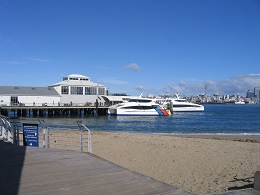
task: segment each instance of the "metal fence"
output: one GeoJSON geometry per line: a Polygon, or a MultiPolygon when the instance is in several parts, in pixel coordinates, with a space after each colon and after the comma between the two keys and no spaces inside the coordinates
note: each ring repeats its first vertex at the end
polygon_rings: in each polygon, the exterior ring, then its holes
{"type": "MultiPolygon", "coordinates": [[[[54,149],[77,150],[84,152],[88,152],[92,153],[92,149],[91,132],[82,122],[78,121],[75,125],[79,126],[77,130],[70,130],[50,129],[46,123],[42,120],[38,120],[39,129],[38,134],[39,134],[39,138],[38,142],[40,147],[50,148],[54,149]]],[[[24,139],[25,139],[23,131],[23,124],[18,122],[14,122],[10,121],[6,118],[0,115],[0,140],[4,140],[4,141],[13,143],[15,145],[24,145],[24,139]]]]}

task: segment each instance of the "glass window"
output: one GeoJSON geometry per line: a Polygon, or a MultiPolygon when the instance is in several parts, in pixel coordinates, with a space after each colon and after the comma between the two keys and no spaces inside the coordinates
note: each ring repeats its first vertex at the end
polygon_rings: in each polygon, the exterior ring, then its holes
{"type": "Polygon", "coordinates": [[[83,95],[83,87],[71,87],[71,94],[76,95],[83,95]]]}
{"type": "Polygon", "coordinates": [[[85,95],[97,95],[97,91],[96,87],[85,87],[85,95]]]}
{"type": "Polygon", "coordinates": [[[98,95],[105,95],[105,88],[98,88],[98,95]]]}
{"type": "Polygon", "coordinates": [[[61,94],[69,94],[69,87],[67,86],[62,86],[61,89],[61,94]]]}
{"type": "Polygon", "coordinates": [[[14,96],[11,96],[11,105],[17,105],[18,103],[18,97],[14,96]]]}

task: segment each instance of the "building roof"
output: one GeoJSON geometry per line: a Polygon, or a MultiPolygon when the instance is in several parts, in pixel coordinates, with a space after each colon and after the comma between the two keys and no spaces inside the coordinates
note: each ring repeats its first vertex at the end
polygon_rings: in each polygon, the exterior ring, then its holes
{"type": "Polygon", "coordinates": [[[86,76],[78,74],[70,74],[70,75],[63,77],[63,81],[50,85],[50,87],[63,86],[85,86],[96,87],[94,86],[104,87],[104,85],[102,85],[99,83],[97,83],[90,81],[90,78],[86,76]]]}
{"type": "Polygon", "coordinates": [[[97,83],[96,83],[89,81],[73,80],[66,80],[50,85],[50,87],[61,86],[87,86],[94,87],[92,86],[98,87],[96,86],[103,87],[104,87],[104,85],[97,83]]]}
{"type": "Polygon", "coordinates": [[[60,96],[59,94],[54,88],[50,87],[32,87],[14,86],[0,86],[0,95],[5,95],[22,96],[60,96]]]}
{"type": "Polygon", "coordinates": [[[67,77],[72,78],[86,78],[91,79],[89,77],[79,74],[70,74],[70,75],[63,77],[63,78],[67,77]]]}

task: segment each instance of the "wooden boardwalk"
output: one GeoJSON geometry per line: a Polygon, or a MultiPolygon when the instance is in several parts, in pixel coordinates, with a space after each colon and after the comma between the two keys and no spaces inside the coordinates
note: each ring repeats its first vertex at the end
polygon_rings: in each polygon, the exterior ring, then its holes
{"type": "Polygon", "coordinates": [[[6,194],[10,195],[15,194],[23,195],[40,194],[56,195],[60,194],[65,195],[70,194],[121,195],[155,194],[160,195],[180,194],[185,195],[191,194],[174,186],[161,182],[155,180],[151,178],[137,173],[121,167],[91,154],[77,151],[69,151],[40,148],[16,146],[0,141],[0,194],[6,194]]]}

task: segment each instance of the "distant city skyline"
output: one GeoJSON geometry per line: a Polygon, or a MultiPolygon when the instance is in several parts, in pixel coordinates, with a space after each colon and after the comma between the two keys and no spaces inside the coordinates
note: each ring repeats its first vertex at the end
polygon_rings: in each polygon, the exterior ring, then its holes
{"type": "Polygon", "coordinates": [[[109,88],[110,93],[125,93],[129,95],[138,95],[142,92],[155,95],[164,94],[199,95],[205,92],[205,86],[207,86],[207,93],[236,94],[245,95],[247,91],[260,86],[260,2],[252,0],[216,0],[208,1],[200,0],[196,1],[192,0],[181,1],[175,0],[109,0],[101,0],[93,1],[89,0],[37,1],[30,0],[24,1],[14,1],[0,0],[0,63],[1,73],[0,80],[1,86],[48,86],[61,81],[62,77],[71,74],[80,74],[90,77],[92,82],[97,82],[109,88]]]}

